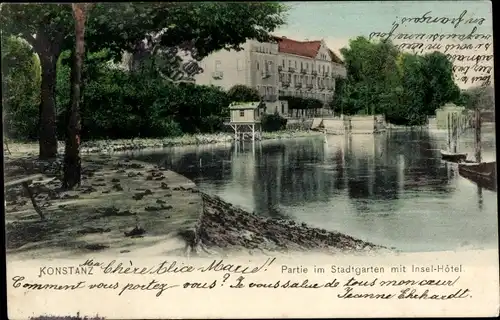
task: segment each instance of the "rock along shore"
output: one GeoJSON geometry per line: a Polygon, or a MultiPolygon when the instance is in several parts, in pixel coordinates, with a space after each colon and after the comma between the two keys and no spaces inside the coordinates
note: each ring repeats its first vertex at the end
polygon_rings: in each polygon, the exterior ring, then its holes
{"type": "Polygon", "coordinates": [[[387,251],[387,248],[367,242],[342,234],[308,226],[304,223],[300,223],[292,220],[265,218],[245,211],[220,199],[219,197],[201,193],[203,201],[203,211],[196,229],[196,239],[193,244],[197,254],[221,254],[244,250],[251,254],[262,254],[300,252],[347,253],[374,251],[387,251]]]}
{"type": "Polygon", "coordinates": [[[193,182],[176,173],[150,164],[124,159],[109,154],[83,155],[82,186],[71,191],[59,190],[61,176],[62,160],[40,161],[33,157],[6,156],[5,167],[7,176],[14,174],[23,175],[42,173],[44,177],[32,183],[38,201],[48,218],[42,222],[34,211],[20,186],[6,189],[6,223],[7,253],[26,258],[35,258],[39,256],[64,257],[98,251],[104,251],[114,254],[129,252],[143,253],[149,255],[167,254],[224,255],[235,251],[253,254],[301,251],[318,251],[332,253],[364,252],[386,250],[382,247],[338,233],[315,228],[290,220],[270,219],[246,212],[214,196],[199,192],[193,182]]]}

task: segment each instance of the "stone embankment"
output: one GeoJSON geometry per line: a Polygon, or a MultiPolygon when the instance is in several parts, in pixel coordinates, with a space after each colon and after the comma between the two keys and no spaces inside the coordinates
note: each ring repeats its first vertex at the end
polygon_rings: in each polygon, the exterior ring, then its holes
{"type": "Polygon", "coordinates": [[[385,252],[386,248],[370,243],[336,232],[332,232],[321,229],[309,227],[304,223],[300,223],[290,220],[265,218],[245,211],[226,202],[217,197],[202,193],[203,203],[203,212],[196,230],[195,250],[200,254],[225,253],[244,250],[254,254],[259,253],[269,254],[275,252],[282,253],[304,251],[314,251],[328,253],[344,253],[363,252],[380,250],[385,252]]]}

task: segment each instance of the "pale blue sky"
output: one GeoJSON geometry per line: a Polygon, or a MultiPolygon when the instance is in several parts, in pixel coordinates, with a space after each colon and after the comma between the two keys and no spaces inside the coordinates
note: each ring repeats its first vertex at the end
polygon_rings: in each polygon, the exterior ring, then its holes
{"type": "MultiPolygon", "coordinates": [[[[288,24],[275,33],[292,37],[295,33],[300,38],[308,38],[312,39],[321,38],[351,38],[360,35],[368,35],[373,31],[389,31],[395,18],[404,16],[411,17],[420,16],[428,11],[432,11],[431,16],[442,16],[451,18],[460,16],[463,10],[467,10],[466,18],[471,17],[484,17],[488,19],[479,27],[477,32],[492,33],[492,17],[491,1],[485,1],[478,0],[474,1],[336,1],[286,2],[291,8],[288,14],[288,24]]],[[[420,25],[408,24],[405,28],[401,27],[397,31],[420,32],[452,32],[453,28],[451,24],[447,26],[432,24],[426,24],[420,25]]],[[[454,32],[470,32],[471,26],[463,25],[454,32]]]]}

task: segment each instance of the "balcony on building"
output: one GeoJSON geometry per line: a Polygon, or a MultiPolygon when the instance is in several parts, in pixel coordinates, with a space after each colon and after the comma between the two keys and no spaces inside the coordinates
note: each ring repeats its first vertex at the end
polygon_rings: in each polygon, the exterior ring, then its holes
{"type": "Polygon", "coordinates": [[[300,72],[302,74],[306,74],[307,73],[307,69],[301,69],[300,72]]]}
{"type": "Polygon", "coordinates": [[[307,84],[306,83],[306,88],[310,90],[314,88],[314,85],[311,83],[307,84]]]}
{"type": "Polygon", "coordinates": [[[262,72],[262,78],[265,79],[269,78],[271,75],[271,73],[267,70],[263,71],[262,72]]]}
{"type": "Polygon", "coordinates": [[[317,76],[318,74],[319,73],[315,70],[314,70],[310,73],[314,76],[317,76]]]}
{"type": "Polygon", "coordinates": [[[289,67],[288,70],[290,73],[294,73],[295,72],[295,68],[293,67],[289,67]]]}
{"type": "Polygon", "coordinates": [[[212,78],[217,79],[222,79],[223,77],[223,72],[221,71],[216,71],[212,72],[212,78]]]}
{"type": "Polygon", "coordinates": [[[290,81],[283,81],[282,83],[281,81],[281,86],[284,87],[289,87],[290,85],[290,81]]]}
{"type": "Polygon", "coordinates": [[[302,84],[303,86],[302,82],[296,82],[295,84],[295,88],[302,88],[302,84]]]}

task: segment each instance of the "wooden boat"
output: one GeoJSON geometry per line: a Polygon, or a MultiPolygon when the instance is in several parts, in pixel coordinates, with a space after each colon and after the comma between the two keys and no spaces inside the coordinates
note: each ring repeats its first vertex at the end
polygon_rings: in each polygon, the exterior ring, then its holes
{"type": "Polygon", "coordinates": [[[479,163],[471,162],[467,161],[459,164],[459,174],[463,177],[468,179],[474,182],[479,186],[492,191],[497,191],[496,180],[496,161],[492,162],[487,162],[479,163]]]}
{"type": "Polygon", "coordinates": [[[442,159],[446,161],[454,162],[458,162],[457,163],[465,161],[467,157],[467,153],[453,153],[442,150],[440,150],[442,159]]]}

